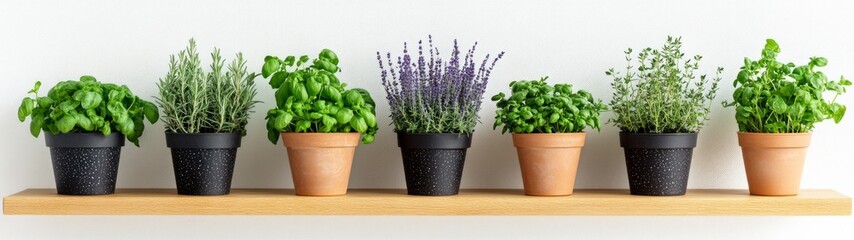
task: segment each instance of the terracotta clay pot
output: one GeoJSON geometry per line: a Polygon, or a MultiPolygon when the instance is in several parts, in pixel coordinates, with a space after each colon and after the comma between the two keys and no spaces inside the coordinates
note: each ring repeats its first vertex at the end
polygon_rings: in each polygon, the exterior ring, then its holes
{"type": "Polygon", "coordinates": [[[537,196],[557,196],[572,195],[581,149],[584,145],[586,133],[581,133],[543,133],[521,134],[512,134],[513,142],[516,148],[522,174],[525,194],[537,196]]]}
{"type": "Polygon", "coordinates": [[[786,196],[797,195],[799,191],[802,172],[807,149],[812,133],[748,133],[738,132],[738,139],[742,150],[744,162],[750,193],[754,195],[775,196],[786,196]]]}
{"type": "Polygon", "coordinates": [[[356,147],[360,141],[360,133],[281,133],[282,139],[287,151],[296,194],[307,196],[325,196],[344,195],[347,191],[352,162],[356,147]]]}

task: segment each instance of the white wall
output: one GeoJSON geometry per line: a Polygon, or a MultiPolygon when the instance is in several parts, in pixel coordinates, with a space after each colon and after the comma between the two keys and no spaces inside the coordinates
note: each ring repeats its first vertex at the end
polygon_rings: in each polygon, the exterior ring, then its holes
{"type": "MultiPolygon", "coordinates": [[[[512,1],[505,3],[486,1],[171,1],[0,1],[0,75],[3,82],[0,127],[6,129],[0,143],[0,195],[6,196],[26,188],[52,188],[54,183],[45,140],[30,137],[27,126],[13,117],[20,100],[36,79],[48,85],[85,74],[95,75],[98,80],[126,84],[142,97],[156,94],[155,81],[167,72],[168,55],[182,49],[193,36],[205,54],[216,45],[229,55],[241,50],[248,58],[251,69],[260,69],[264,55],[315,54],[322,48],[335,49],[342,61],[341,79],[372,92],[377,100],[381,130],[375,144],[359,146],[350,184],[354,188],[404,188],[402,167],[379,79],[375,51],[400,53],[404,41],[415,42],[431,33],[445,52],[456,37],[464,46],[479,40],[479,54],[508,52],[494,72],[487,96],[505,90],[509,81],[549,75],[553,81],[569,82],[607,100],[611,93],[605,69],[624,66],[623,49],[662,45],[667,35],[682,35],[686,53],[704,55],[703,69],[711,73],[716,65],[726,69],[718,102],[731,96],[731,83],[744,56],[758,57],[766,37],[776,38],[782,47],[781,58],[803,64],[812,56],[825,56],[831,61],[825,72],[834,79],[844,73],[854,78],[854,21],[850,15],[854,7],[851,1],[512,1]]],[[[327,237],[400,238],[570,238],[596,239],[605,237],[674,238],[798,239],[817,237],[854,239],[854,217],[333,217],[227,217],[74,217],[0,216],[0,239],[42,239],[70,237],[133,239],[164,238],[323,238],[327,237]]],[[[702,132],[691,173],[689,188],[746,188],[732,109],[723,109],[716,103],[710,121],[702,132]]],[[[239,154],[234,187],[292,188],[284,150],[266,141],[263,114],[274,102],[267,82],[259,79],[260,101],[239,154]]],[[[486,102],[462,180],[465,188],[521,188],[521,180],[510,138],[491,130],[494,106],[486,102]]],[[[830,188],[854,195],[854,164],[846,153],[850,148],[854,119],[846,119],[842,124],[822,123],[815,129],[802,184],[803,188],[830,188]]],[[[164,143],[163,126],[158,123],[142,136],[142,148],[125,147],[119,172],[118,187],[174,188],[170,156],[164,143]]],[[[579,171],[576,188],[627,188],[625,168],[615,128],[608,126],[601,132],[590,132],[579,171]]],[[[841,102],[854,107],[854,95],[841,97],[841,102]]]]}

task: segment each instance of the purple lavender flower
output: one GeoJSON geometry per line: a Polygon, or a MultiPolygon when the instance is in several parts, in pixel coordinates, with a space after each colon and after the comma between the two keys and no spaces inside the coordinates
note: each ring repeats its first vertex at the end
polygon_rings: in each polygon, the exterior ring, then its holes
{"type": "Polygon", "coordinates": [[[432,36],[428,34],[427,49],[429,56],[425,56],[423,41],[418,41],[418,56],[409,55],[408,43],[404,43],[403,55],[398,57],[396,67],[392,62],[392,53],[386,53],[386,63],[383,62],[381,52],[376,52],[381,72],[381,81],[385,89],[390,106],[392,118],[397,132],[418,133],[458,133],[471,134],[479,119],[477,114],[480,109],[490,74],[499,59],[503,57],[504,52],[499,53],[492,61],[491,65],[487,65],[491,56],[486,55],[479,67],[475,64],[476,43],[466,52],[464,58],[460,58],[461,53],[457,40],[454,40],[454,46],[448,61],[443,61],[438,48],[434,47],[432,36]]]}

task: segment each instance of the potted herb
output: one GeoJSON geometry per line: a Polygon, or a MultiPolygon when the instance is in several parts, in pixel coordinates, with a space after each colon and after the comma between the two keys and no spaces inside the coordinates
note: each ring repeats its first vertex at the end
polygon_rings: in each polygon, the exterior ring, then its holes
{"type": "Polygon", "coordinates": [[[806,65],[797,66],[793,63],[784,63],[776,60],[781,47],[772,39],[767,39],[759,61],[755,61],[745,58],[744,65],[733,84],[736,88],[732,102],[724,102],[724,106],[735,107],[736,113],[735,118],[739,127],[738,138],[742,151],[750,193],[754,195],[784,196],[798,194],[803,165],[812,130],[816,124],[830,118],[839,124],[847,108],[834,100],[846,90],[845,86],[851,86],[851,81],[841,77],[839,81],[831,81],[817,68],[827,66],[827,59],[820,57],[812,57],[806,65]],[[834,96],[829,102],[825,97],[825,92],[832,92],[834,96]]]}
{"type": "Polygon", "coordinates": [[[224,70],[224,63],[219,50],[215,48],[212,54],[212,62],[210,72],[203,71],[195,45],[195,41],[191,39],[189,45],[186,49],[171,57],[169,73],[158,81],[159,94],[157,102],[163,111],[162,119],[166,130],[166,143],[171,151],[178,194],[191,195],[223,195],[229,193],[236,159],[237,149],[240,145],[242,137],[246,134],[246,128],[251,110],[256,102],[254,98],[256,94],[254,83],[255,73],[247,73],[246,62],[240,52],[224,70]]]}
{"type": "Polygon", "coordinates": [[[267,120],[268,138],[273,144],[277,144],[280,134],[286,148],[297,195],[322,196],[346,194],[353,157],[361,136],[361,143],[371,144],[378,129],[375,114],[375,103],[367,91],[363,89],[346,89],[346,84],[339,81],[335,74],[340,71],[338,57],[332,50],[325,49],[309,64],[309,57],[304,55],[298,58],[288,56],[283,59],[273,56],[266,56],[262,71],[263,76],[270,79],[270,84],[275,90],[276,107],[267,111],[267,120]]]}
{"type": "Polygon", "coordinates": [[[390,105],[392,118],[402,155],[408,195],[454,195],[458,193],[467,148],[471,145],[472,133],[477,122],[483,94],[491,72],[496,62],[504,55],[503,51],[488,66],[489,56],[488,54],[478,68],[475,63],[474,54],[476,44],[466,53],[464,59],[460,59],[460,51],[456,39],[449,61],[442,61],[438,49],[434,47],[430,36],[429,41],[429,58],[425,55],[421,40],[419,42],[417,59],[413,59],[405,42],[402,56],[397,59],[397,68],[392,63],[391,53],[386,54],[388,71],[384,66],[381,54],[377,52],[382,81],[390,105]]]}
{"type": "Polygon", "coordinates": [[[624,148],[631,194],[660,196],[685,195],[693,150],[696,145],[698,132],[708,118],[711,102],[715,97],[722,68],[717,68],[716,75],[711,81],[704,75],[696,76],[695,71],[699,70],[700,54],[688,59],[683,59],[684,55],[681,51],[681,38],[668,37],[666,44],[660,49],[646,48],[637,55],[637,69],[632,68],[632,48],[625,51],[627,63],[626,74],[620,74],[611,69],[605,73],[613,78],[612,86],[615,91],[609,106],[616,115],[608,121],[620,128],[620,144],[624,148]]]}
{"type": "Polygon", "coordinates": [[[544,77],[539,80],[521,81],[510,82],[511,93],[508,97],[502,92],[492,97],[492,100],[497,102],[497,107],[494,128],[503,125],[502,133],[511,132],[514,145],[516,147],[523,178],[524,191],[527,195],[544,196],[572,195],[581,149],[584,145],[586,134],[583,130],[588,126],[599,130],[601,124],[599,119],[600,111],[607,109],[602,101],[594,99],[590,93],[583,90],[573,91],[571,84],[558,84],[551,86],[545,82],[548,77],[544,77]]]}
{"type": "Polygon", "coordinates": [[[143,122],[146,117],[151,124],[158,120],[158,111],[156,106],[132,94],[128,87],[101,83],[91,76],[83,76],[77,81],[63,81],[51,88],[46,96],[39,96],[40,82],[36,82],[34,88],[29,91],[34,97],[24,97],[18,112],[18,118],[22,123],[28,116],[31,120],[30,133],[37,138],[41,132],[45,131],[45,141],[50,150],[57,190],[58,194],[69,195],[97,195],[114,193],[121,148],[126,139],[139,147],[139,138],[144,130],[143,122]]]}

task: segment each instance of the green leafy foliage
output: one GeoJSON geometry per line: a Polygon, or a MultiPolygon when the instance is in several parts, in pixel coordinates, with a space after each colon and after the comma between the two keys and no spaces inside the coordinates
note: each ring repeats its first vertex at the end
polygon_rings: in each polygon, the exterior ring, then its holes
{"type": "Polygon", "coordinates": [[[544,77],[539,80],[514,81],[510,83],[511,91],[510,96],[506,96],[503,92],[493,96],[492,101],[497,101],[496,119],[493,128],[503,125],[502,134],[509,131],[515,133],[565,133],[580,132],[589,127],[599,130],[601,125],[599,113],[607,108],[600,100],[596,100],[589,92],[582,90],[573,93],[571,84],[558,84],[551,86],[546,83],[548,77],[544,77]]]}
{"type": "Polygon", "coordinates": [[[308,65],[309,57],[304,55],[298,58],[290,56],[283,59],[273,56],[266,56],[261,75],[270,79],[270,84],[275,90],[276,108],[270,109],[267,114],[268,139],[274,144],[278,142],[280,132],[319,132],[323,133],[340,132],[358,132],[363,134],[362,142],[368,144],[374,142],[374,136],[378,130],[375,112],[375,104],[369,93],[363,89],[346,89],[346,83],[341,83],[335,74],[341,70],[337,65],[339,61],[337,55],[329,49],[325,49],[308,65]]]}
{"type": "Polygon", "coordinates": [[[851,86],[852,82],[842,77],[837,81],[830,81],[822,71],[816,71],[816,67],[826,67],[828,60],[822,57],[812,57],[806,65],[797,66],[793,63],[785,63],[777,61],[777,56],[780,51],[779,45],[772,39],[767,39],[759,61],[755,61],[745,58],[744,63],[733,84],[736,89],[733,94],[732,102],[724,102],[724,106],[737,108],[735,117],[741,132],[782,133],[799,133],[811,131],[816,123],[832,118],[836,124],[840,122],[846,111],[846,107],[836,102],[836,97],[846,92],[846,86],[851,86]],[[824,98],[824,92],[836,93],[830,102],[824,98]]]}
{"type": "Polygon", "coordinates": [[[246,134],[246,128],[251,110],[257,102],[253,99],[257,93],[254,81],[257,75],[247,71],[246,62],[241,53],[236,54],[236,58],[224,69],[225,60],[222,59],[219,49],[214,48],[210,72],[204,72],[196,48],[195,40],[191,39],[187,48],[170,58],[169,73],[158,81],[159,95],[156,99],[164,114],[162,119],[167,131],[179,133],[237,133],[246,134]]]}
{"type": "Polygon", "coordinates": [[[30,132],[34,137],[38,137],[42,130],[55,134],[78,132],[100,132],[105,135],[117,131],[125,135],[129,141],[139,146],[138,140],[144,130],[143,120],[147,119],[152,124],[158,120],[159,116],[157,107],[153,104],[133,95],[126,85],[120,86],[113,84],[103,84],[99,82],[92,76],[82,76],[79,81],[70,80],[60,82],[48,91],[47,96],[39,96],[38,93],[42,82],[36,82],[33,88],[28,93],[33,94],[34,98],[24,97],[18,111],[18,119],[22,122],[31,117],[30,132]]]}
{"type": "Polygon", "coordinates": [[[609,106],[616,115],[608,121],[626,132],[639,133],[683,133],[699,131],[708,118],[712,101],[715,97],[723,68],[717,68],[716,75],[711,81],[704,75],[696,76],[695,71],[699,70],[700,55],[684,60],[684,55],[681,51],[681,38],[668,37],[666,44],[660,50],[649,48],[644,49],[638,54],[637,69],[632,66],[632,49],[625,50],[627,65],[625,74],[620,74],[612,68],[605,73],[613,78],[612,87],[615,91],[609,106]]]}

